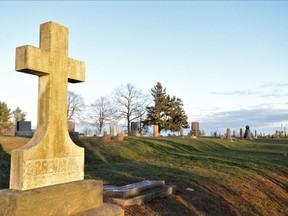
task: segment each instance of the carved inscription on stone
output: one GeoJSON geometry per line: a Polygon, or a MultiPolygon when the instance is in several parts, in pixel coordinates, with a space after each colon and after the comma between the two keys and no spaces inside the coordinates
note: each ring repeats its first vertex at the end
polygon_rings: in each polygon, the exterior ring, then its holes
{"type": "Polygon", "coordinates": [[[70,174],[82,172],[81,157],[70,157],[68,158],[54,158],[50,159],[34,160],[30,160],[25,162],[24,165],[26,169],[24,169],[25,171],[25,175],[29,178],[33,178],[38,176],[56,174],[56,173],[63,174],[70,174]]]}

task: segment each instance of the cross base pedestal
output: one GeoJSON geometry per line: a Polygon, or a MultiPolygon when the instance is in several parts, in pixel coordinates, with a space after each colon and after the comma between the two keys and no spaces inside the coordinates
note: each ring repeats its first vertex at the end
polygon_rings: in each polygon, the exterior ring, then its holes
{"type": "Polygon", "coordinates": [[[57,215],[66,216],[70,216],[74,215],[83,216],[101,215],[110,216],[124,216],[124,212],[120,206],[108,204],[103,204],[103,185],[102,181],[88,180],[82,180],[84,181],[79,181],[45,187],[24,191],[9,190],[9,189],[0,190],[0,215],[15,216],[48,215],[59,216],[57,215]]]}

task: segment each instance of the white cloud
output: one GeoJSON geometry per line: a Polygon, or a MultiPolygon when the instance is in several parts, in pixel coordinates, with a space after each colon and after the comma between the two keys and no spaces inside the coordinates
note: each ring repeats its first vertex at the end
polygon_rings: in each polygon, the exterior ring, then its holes
{"type": "Polygon", "coordinates": [[[200,123],[202,128],[207,131],[214,130],[216,129],[223,132],[228,128],[234,129],[238,131],[240,127],[243,128],[248,124],[252,130],[255,129],[259,130],[259,132],[272,132],[277,129],[279,130],[281,123],[288,122],[288,109],[280,109],[268,108],[264,106],[262,107],[259,106],[258,108],[247,109],[243,109],[227,111],[215,112],[207,116],[201,117],[200,123]]]}

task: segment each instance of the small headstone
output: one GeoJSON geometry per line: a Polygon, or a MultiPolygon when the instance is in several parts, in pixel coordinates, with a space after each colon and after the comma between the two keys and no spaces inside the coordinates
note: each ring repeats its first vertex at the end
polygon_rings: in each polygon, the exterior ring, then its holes
{"type": "Polygon", "coordinates": [[[107,143],[105,142],[110,142],[111,140],[110,134],[107,133],[107,129],[105,127],[104,132],[104,134],[102,138],[102,142],[107,143]]]}
{"type": "Polygon", "coordinates": [[[120,134],[119,132],[115,138],[116,141],[123,141],[124,140],[124,136],[125,136],[124,132],[121,132],[120,134]]]}

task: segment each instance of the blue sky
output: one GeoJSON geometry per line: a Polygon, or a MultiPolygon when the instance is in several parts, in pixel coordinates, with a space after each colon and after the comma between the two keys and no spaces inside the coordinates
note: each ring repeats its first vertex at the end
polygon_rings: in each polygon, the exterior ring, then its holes
{"type": "Polygon", "coordinates": [[[39,46],[39,25],[52,20],[69,28],[69,57],[84,61],[86,65],[86,82],[79,84],[69,84],[69,90],[82,94],[88,104],[101,96],[109,96],[115,88],[121,84],[132,83],[138,88],[147,93],[159,81],[167,90],[168,94],[177,96],[183,100],[186,113],[190,121],[200,121],[200,127],[208,133],[215,130],[223,131],[228,127],[236,131],[248,124],[252,130],[269,133],[280,129],[281,123],[288,127],[288,1],[155,1],[48,1],[44,2],[30,1],[0,1],[0,47],[0,100],[6,102],[11,109],[20,108],[27,112],[28,120],[32,120],[32,125],[36,125],[37,101],[37,77],[15,72],[15,48],[26,44],[39,46]]]}

